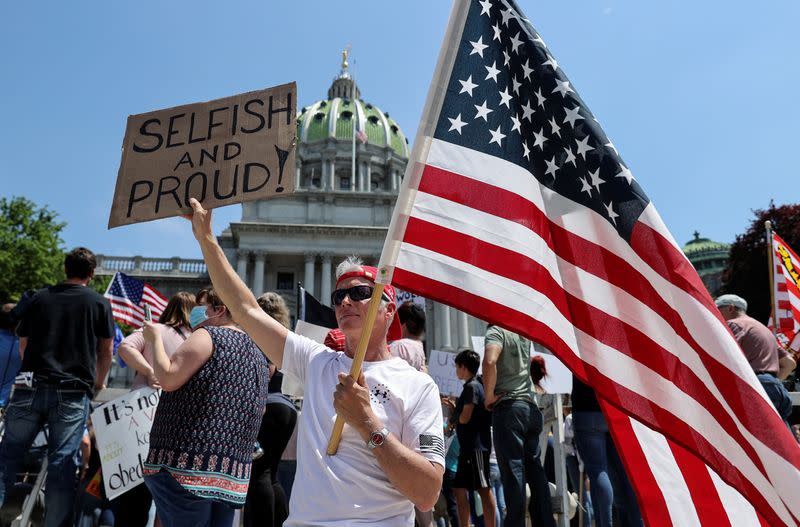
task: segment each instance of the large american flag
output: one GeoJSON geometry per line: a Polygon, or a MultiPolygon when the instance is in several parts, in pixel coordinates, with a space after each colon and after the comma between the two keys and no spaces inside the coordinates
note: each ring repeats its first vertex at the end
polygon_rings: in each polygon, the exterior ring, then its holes
{"type": "Polygon", "coordinates": [[[800,351],[800,257],[776,234],[772,232],[772,245],[774,268],[774,292],[775,304],[774,308],[777,325],[776,330],[785,338],[785,342],[791,344],[795,351],[800,351]]]}
{"type": "MultiPolygon", "coordinates": [[[[796,525],[800,512],[800,449],[772,406],[700,280],[644,192],[543,41],[512,0],[456,1],[381,260],[379,280],[452,306],[525,335],[548,347],[603,399],[682,448],[742,495],[772,525],[796,525]]],[[[639,484],[638,495],[653,490],[639,484]]]]}
{"type": "Polygon", "coordinates": [[[150,305],[152,319],[157,321],[169,302],[160,292],[147,283],[120,272],[116,272],[104,295],[110,301],[114,319],[135,328],[141,327],[144,319],[144,305],[150,305]]]}

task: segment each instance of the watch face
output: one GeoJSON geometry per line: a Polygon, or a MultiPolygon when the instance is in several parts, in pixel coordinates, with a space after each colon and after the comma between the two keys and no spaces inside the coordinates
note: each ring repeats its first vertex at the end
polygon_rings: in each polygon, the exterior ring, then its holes
{"type": "Polygon", "coordinates": [[[371,435],[371,437],[370,441],[373,445],[378,446],[382,445],[385,439],[384,435],[379,432],[376,432],[371,435]]]}

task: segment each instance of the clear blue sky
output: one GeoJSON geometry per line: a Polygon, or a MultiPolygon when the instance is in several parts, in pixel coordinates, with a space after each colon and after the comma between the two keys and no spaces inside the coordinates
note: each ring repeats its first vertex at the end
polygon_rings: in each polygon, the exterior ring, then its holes
{"type": "MultiPolygon", "coordinates": [[[[341,48],[352,43],[356,75],[364,98],[390,113],[413,139],[450,11],[449,0],[304,2],[144,0],[136,2],[6,2],[0,9],[0,196],[23,196],[55,210],[68,225],[63,235],[67,248],[81,244],[106,254],[197,257],[200,253],[184,220],[171,219],[106,230],[127,115],[212,99],[296,80],[301,107],[323,97],[339,66],[341,48]]],[[[639,0],[520,2],[520,7],[537,28],[573,84],[598,119],[680,243],[688,242],[694,229],[715,240],[730,241],[750,223],[752,209],[766,207],[773,197],[777,204],[800,201],[796,155],[800,107],[794,102],[800,92],[800,4],[793,0],[778,0],[764,3],[712,1],[643,2],[639,0]]],[[[216,232],[240,218],[240,205],[217,210],[216,232]]]]}

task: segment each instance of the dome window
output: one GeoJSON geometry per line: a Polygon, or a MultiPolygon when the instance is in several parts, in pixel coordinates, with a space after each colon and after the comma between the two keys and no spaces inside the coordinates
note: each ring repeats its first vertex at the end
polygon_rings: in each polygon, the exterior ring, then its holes
{"type": "Polygon", "coordinates": [[[399,128],[395,125],[391,125],[391,131],[395,134],[397,134],[399,130],[399,128]]]}
{"type": "Polygon", "coordinates": [[[320,103],[320,107],[323,108],[327,106],[327,102],[325,101],[321,101],[320,103]]]}
{"type": "Polygon", "coordinates": [[[325,114],[321,112],[317,112],[314,116],[315,119],[319,121],[320,121],[325,118],[325,114]]]}
{"type": "Polygon", "coordinates": [[[343,101],[343,105],[345,106],[349,106],[350,104],[350,100],[348,98],[344,98],[343,101]]]}
{"type": "Polygon", "coordinates": [[[307,113],[306,112],[308,108],[307,107],[303,107],[301,111],[301,114],[307,113]]]}
{"type": "Polygon", "coordinates": [[[340,116],[342,118],[348,120],[352,119],[353,115],[354,114],[350,111],[343,111],[340,116]]]}
{"type": "Polygon", "coordinates": [[[389,118],[389,114],[388,112],[384,112],[384,116],[387,118],[389,118]]]}
{"type": "Polygon", "coordinates": [[[368,121],[373,124],[378,124],[378,117],[374,115],[370,115],[368,118],[368,121]]]}
{"type": "Polygon", "coordinates": [[[374,107],[369,103],[367,103],[366,106],[367,109],[371,109],[374,107]]]}

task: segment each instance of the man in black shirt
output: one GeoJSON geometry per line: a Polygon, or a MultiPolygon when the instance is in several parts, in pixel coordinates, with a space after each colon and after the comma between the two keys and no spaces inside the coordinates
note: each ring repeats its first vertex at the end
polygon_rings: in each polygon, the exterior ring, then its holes
{"type": "Polygon", "coordinates": [[[460,449],[457,472],[452,485],[458,507],[459,524],[463,526],[470,525],[470,510],[467,492],[477,490],[481,498],[484,514],[484,526],[495,527],[495,499],[491,488],[489,459],[492,447],[491,438],[491,423],[489,414],[485,407],[485,396],[483,386],[476,377],[481,360],[479,355],[471,350],[463,350],[455,357],[456,373],[459,379],[465,381],[462,392],[457,401],[451,424],[455,426],[460,449]]]}
{"type": "Polygon", "coordinates": [[[77,480],[75,460],[89,412],[89,402],[92,391],[102,389],[112,360],[113,322],[109,301],[86,286],[93,277],[96,264],[95,255],[86,248],[76,248],[65,256],[66,281],[37,292],[26,309],[17,331],[20,337],[21,371],[32,373],[32,382],[16,386],[7,410],[5,434],[0,445],[0,507],[4,500],[7,486],[13,485],[19,462],[44,424],[48,425],[48,467],[45,501],[45,527],[72,525],[77,480]]]}

